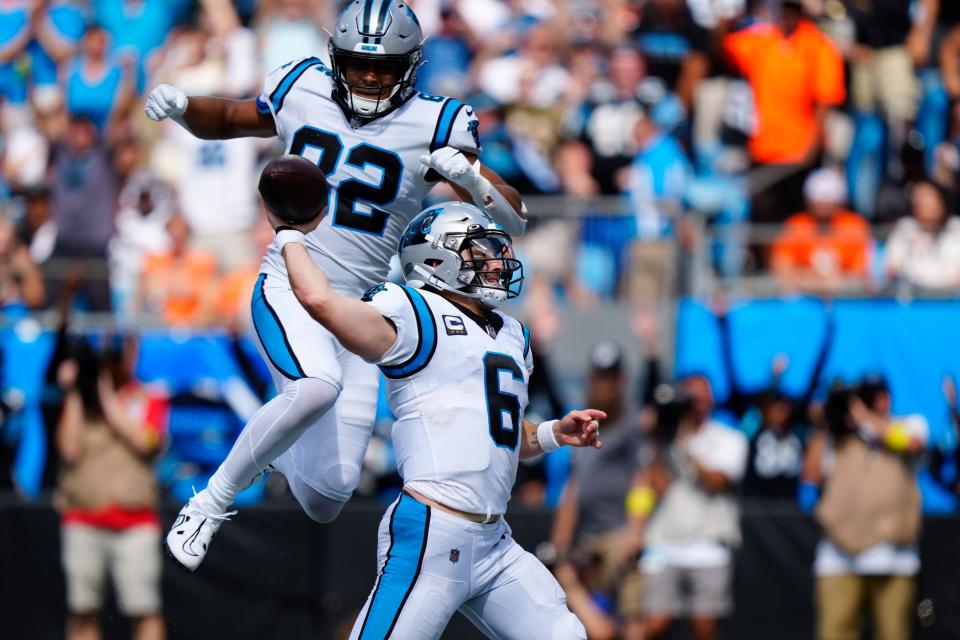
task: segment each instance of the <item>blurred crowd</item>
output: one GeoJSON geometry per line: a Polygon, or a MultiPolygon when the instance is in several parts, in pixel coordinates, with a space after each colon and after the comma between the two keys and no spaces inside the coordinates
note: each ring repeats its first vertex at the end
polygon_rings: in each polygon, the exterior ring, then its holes
{"type": "MultiPolygon", "coordinates": [[[[610,299],[637,305],[636,331],[647,354],[638,391],[630,387],[622,346],[602,342],[591,351],[585,400],[610,415],[600,456],[554,455],[520,468],[515,502],[558,507],[551,543],[542,549],[592,637],[665,637],[673,620],[688,617],[694,638],[711,638],[731,606],[732,554],[740,540],[738,508],[745,499],[781,500],[815,511],[824,535],[816,557],[819,636],[855,639],[868,612],[882,637],[905,638],[917,572],[920,503],[914,472],[922,464],[948,494],[957,494],[958,456],[931,448],[922,416],[891,416],[889,389],[881,377],[828,391],[820,375],[829,337],[803,397],[790,397],[777,384],[787,364],[772,362],[770,388],[752,395],[736,385],[719,407],[706,376],[662,379],[662,338],[648,306],[694,290],[697,279],[735,283],[757,275],[783,293],[953,295],[960,291],[960,221],[956,218],[960,160],[960,3],[945,0],[411,0],[427,35],[418,89],[467,101],[479,113],[483,159],[531,202],[531,223],[518,248],[530,274],[524,302],[536,342],[556,336],[558,310],[610,299]]],[[[151,124],[142,113],[143,92],[164,81],[191,93],[253,98],[268,71],[301,56],[327,57],[325,30],[341,6],[330,0],[0,0],[0,312],[13,319],[59,307],[60,328],[51,351],[37,360],[44,380],[40,416],[26,415],[22,393],[0,393],[0,420],[22,412],[23,425],[2,431],[1,485],[30,495],[56,486],[63,522],[73,638],[91,637],[108,568],[118,583],[121,610],[136,619],[140,638],[162,638],[156,564],[121,560],[152,557],[158,534],[156,475],[182,502],[224,455],[240,425],[270,392],[270,381],[248,339],[248,299],[272,231],[262,216],[254,180],[264,162],[281,151],[277,140],[200,141],[173,123],[151,124]],[[168,341],[85,338],[71,331],[76,310],[99,313],[124,328],[150,320],[176,330],[168,341]],[[31,419],[48,435],[35,481],[12,475],[31,419]],[[210,370],[160,394],[140,382],[146,361],[170,380],[196,369],[210,370]],[[129,483],[102,476],[100,455],[126,470],[129,483]],[[230,328],[225,337],[205,339],[175,332],[182,329],[230,328]]],[[[384,414],[368,455],[361,492],[386,496],[398,483],[387,433],[390,417],[384,414]]],[[[531,414],[560,415],[568,402],[539,354],[531,391],[531,414]]],[[[716,309],[722,348],[733,381],[733,346],[723,308],[716,309]]],[[[944,405],[958,425],[956,390],[947,380],[944,405]]]]}
{"type": "MultiPolygon", "coordinates": [[[[706,640],[719,637],[718,623],[733,611],[735,554],[742,541],[741,512],[804,511],[816,518],[820,534],[811,570],[814,584],[815,637],[825,640],[858,639],[868,626],[876,638],[912,638],[914,631],[914,609],[920,565],[921,513],[947,494],[957,499],[956,452],[946,454],[934,442],[925,416],[894,414],[892,387],[882,374],[872,373],[852,382],[826,380],[823,369],[833,346],[833,327],[828,328],[802,393],[788,394],[781,381],[790,364],[782,355],[771,361],[767,385],[749,393],[738,380],[733,363],[737,355],[726,308],[720,302],[713,308],[720,335],[719,347],[731,388],[725,397],[715,397],[711,379],[702,373],[680,373],[674,381],[664,377],[656,318],[648,315],[637,322],[638,337],[646,349],[640,372],[630,372],[622,345],[604,340],[592,346],[586,378],[586,404],[606,410],[602,449],[593,455],[573,450],[549,540],[537,552],[552,567],[591,638],[670,638],[672,627],[684,622],[690,637],[706,640]],[[937,489],[922,488],[918,476],[926,475],[937,489]],[[631,386],[632,373],[641,384],[631,386]]],[[[947,377],[943,389],[943,413],[949,414],[954,438],[960,425],[955,384],[947,377]]],[[[520,486],[518,499],[531,495],[520,486]]]]}

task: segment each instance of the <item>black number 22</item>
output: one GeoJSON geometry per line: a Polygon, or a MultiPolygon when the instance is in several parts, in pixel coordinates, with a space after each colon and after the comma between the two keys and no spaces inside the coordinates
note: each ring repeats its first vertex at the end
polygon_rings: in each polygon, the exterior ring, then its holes
{"type": "Polygon", "coordinates": [[[489,352],[483,357],[486,399],[490,434],[497,446],[515,449],[519,441],[522,417],[518,397],[514,394],[502,391],[500,387],[499,375],[501,371],[510,373],[515,380],[523,381],[522,371],[515,359],[504,354],[489,352]],[[505,424],[505,414],[510,416],[510,427],[505,424]]]}
{"type": "MultiPolygon", "coordinates": [[[[368,165],[382,170],[379,185],[352,178],[341,182],[332,191],[333,225],[373,235],[382,236],[390,213],[379,208],[392,202],[398,195],[403,169],[401,158],[395,153],[363,142],[349,149],[344,162],[363,171],[368,165]],[[370,213],[357,211],[358,201],[369,205],[370,213]]],[[[294,134],[290,153],[300,155],[308,148],[318,149],[322,153],[317,165],[329,177],[337,170],[344,146],[337,134],[305,125],[294,134]]]]}

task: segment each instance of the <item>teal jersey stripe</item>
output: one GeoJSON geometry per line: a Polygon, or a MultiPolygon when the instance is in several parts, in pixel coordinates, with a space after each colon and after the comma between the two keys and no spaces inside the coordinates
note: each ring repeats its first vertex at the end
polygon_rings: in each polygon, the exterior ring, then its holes
{"type": "Polygon", "coordinates": [[[273,107],[274,112],[277,113],[281,110],[285,97],[295,83],[306,70],[313,66],[322,65],[321,61],[316,58],[309,58],[298,63],[281,81],[270,96],[271,103],[273,107]]]}
{"type": "Polygon", "coordinates": [[[289,342],[279,317],[267,300],[264,292],[265,274],[260,274],[255,286],[251,303],[254,328],[271,364],[284,376],[292,380],[303,378],[305,374],[289,342]]]}
{"type": "Polygon", "coordinates": [[[384,640],[390,636],[402,611],[404,605],[415,585],[420,573],[427,544],[430,519],[430,508],[412,498],[407,493],[402,493],[390,517],[390,545],[384,565],[373,594],[360,634],[360,640],[384,640]]]}
{"type": "Polygon", "coordinates": [[[464,105],[456,99],[450,98],[443,105],[435,130],[433,140],[430,147],[431,152],[443,147],[447,146],[457,114],[464,105]]]}
{"type": "Polygon", "coordinates": [[[416,290],[404,285],[400,285],[414,308],[417,323],[418,339],[418,345],[412,357],[405,362],[399,365],[379,367],[386,377],[393,378],[409,377],[421,371],[430,361],[437,347],[437,330],[434,316],[422,294],[416,290]]]}

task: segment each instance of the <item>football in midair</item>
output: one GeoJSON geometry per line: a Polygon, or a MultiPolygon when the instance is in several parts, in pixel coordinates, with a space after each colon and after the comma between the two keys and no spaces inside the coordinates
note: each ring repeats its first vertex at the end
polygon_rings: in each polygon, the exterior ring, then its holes
{"type": "Polygon", "coordinates": [[[270,161],[262,171],[258,187],[265,204],[274,215],[288,223],[296,225],[307,223],[324,214],[327,205],[329,192],[326,176],[316,164],[301,156],[288,154],[280,156],[270,161]]]}

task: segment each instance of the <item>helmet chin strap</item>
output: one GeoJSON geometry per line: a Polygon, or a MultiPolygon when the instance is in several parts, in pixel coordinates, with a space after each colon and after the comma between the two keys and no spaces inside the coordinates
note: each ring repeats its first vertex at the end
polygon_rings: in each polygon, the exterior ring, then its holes
{"type": "Polygon", "coordinates": [[[375,115],[390,108],[392,98],[400,90],[400,82],[393,87],[391,92],[387,97],[378,99],[367,98],[356,94],[348,88],[351,104],[355,111],[361,115],[375,115]]]}

